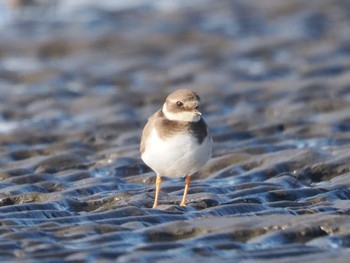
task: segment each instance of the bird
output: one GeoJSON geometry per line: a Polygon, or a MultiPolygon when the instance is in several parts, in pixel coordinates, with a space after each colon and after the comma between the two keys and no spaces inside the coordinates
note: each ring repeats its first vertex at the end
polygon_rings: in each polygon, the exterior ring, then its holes
{"type": "Polygon", "coordinates": [[[200,103],[200,98],[195,91],[188,89],[178,89],[167,96],[162,107],[151,116],[146,123],[142,132],[140,146],[141,160],[156,173],[156,187],[153,208],[157,208],[159,199],[162,177],[181,178],[185,178],[185,188],[180,206],[186,206],[187,195],[191,180],[191,176],[195,173],[211,158],[213,141],[208,127],[199,109],[200,103]]]}

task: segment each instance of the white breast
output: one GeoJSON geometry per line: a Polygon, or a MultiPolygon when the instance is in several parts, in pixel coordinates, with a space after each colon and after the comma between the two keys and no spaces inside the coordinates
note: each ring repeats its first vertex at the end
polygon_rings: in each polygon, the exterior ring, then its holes
{"type": "Polygon", "coordinates": [[[153,128],[146,140],[145,149],[142,155],[143,161],[157,173],[162,176],[175,177],[184,177],[188,175],[191,175],[196,172],[207,162],[211,155],[212,145],[212,141],[209,132],[206,139],[200,144],[198,144],[198,140],[190,134],[181,134],[165,139],[160,138],[155,128],[153,128]]]}

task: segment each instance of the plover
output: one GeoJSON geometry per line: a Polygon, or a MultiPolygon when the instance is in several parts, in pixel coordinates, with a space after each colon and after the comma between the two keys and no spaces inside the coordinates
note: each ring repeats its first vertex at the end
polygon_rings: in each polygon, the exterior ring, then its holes
{"type": "Polygon", "coordinates": [[[208,128],[198,108],[200,104],[200,99],[196,92],[188,89],[179,89],[168,96],[162,108],[160,109],[149,118],[143,130],[140,146],[140,150],[142,159],[156,174],[156,187],[155,198],[153,208],[157,208],[162,176],[177,178],[185,177],[185,187],[182,200],[180,206],[186,206],[186,198],[192,175],[196,172],[210,159],[212,150],[212,139],[208,128]]]}

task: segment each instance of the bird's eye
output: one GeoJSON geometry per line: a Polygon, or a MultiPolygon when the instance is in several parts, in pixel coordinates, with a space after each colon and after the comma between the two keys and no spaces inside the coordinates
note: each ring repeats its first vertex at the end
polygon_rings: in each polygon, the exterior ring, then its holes
{"type": "Polygon", "coordinates": [[[177,101],[176,104],[178,107],[182,107],[183,105],[184,104],[180,101],[177,101]]]}

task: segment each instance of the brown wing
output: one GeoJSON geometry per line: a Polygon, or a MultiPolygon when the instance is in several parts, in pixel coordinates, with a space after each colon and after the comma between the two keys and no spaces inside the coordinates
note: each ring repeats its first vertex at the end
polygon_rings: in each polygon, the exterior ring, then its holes
{"type": "Polygon", "coordinates": [[[140,149],[141,155],[145,150],[145,143],[147,135],[151,132],[151,130],[155,123],[156,119],[159,115],[161,110],[159,110],[155,113],[150,117],[149,117],[147,122],[143,130],[141,138],[140,149]]]}

